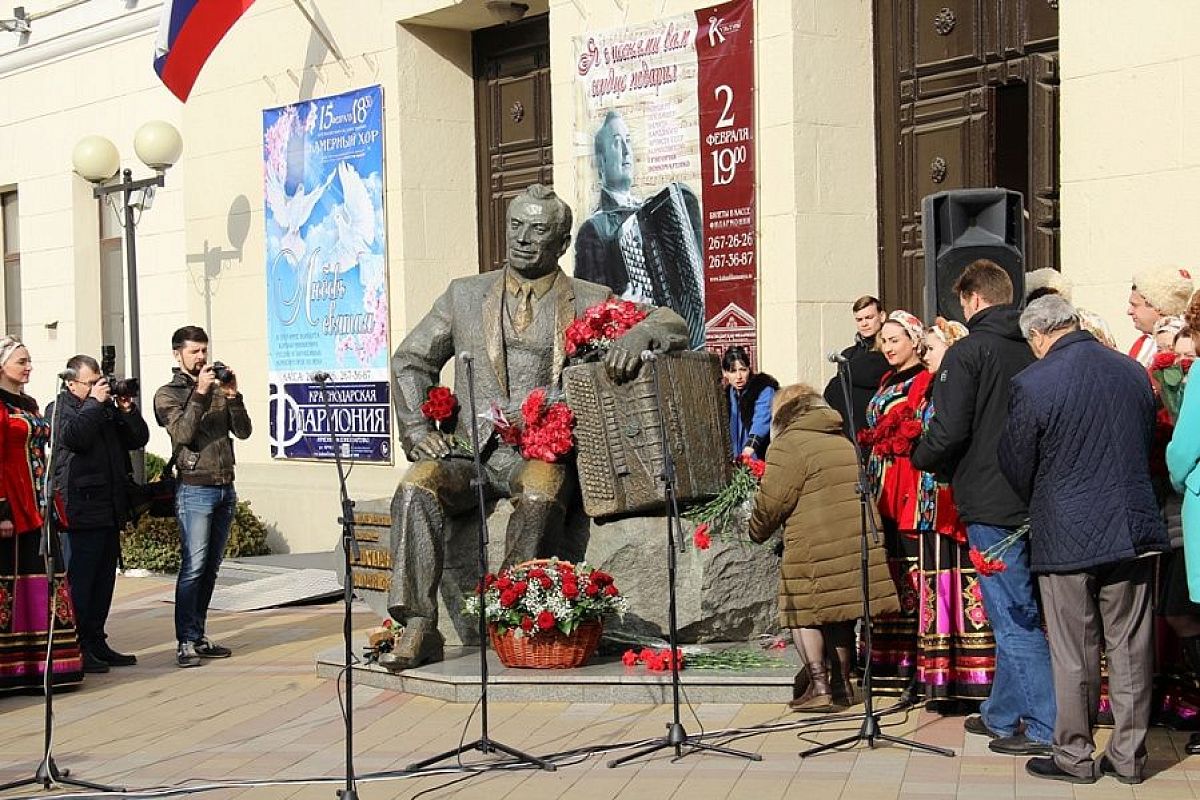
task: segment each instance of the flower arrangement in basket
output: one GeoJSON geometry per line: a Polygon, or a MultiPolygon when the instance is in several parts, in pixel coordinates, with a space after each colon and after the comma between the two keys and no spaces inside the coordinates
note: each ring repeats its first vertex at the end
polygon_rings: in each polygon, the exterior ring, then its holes
{"type": "Polygon", "coordinates": [[[631,301],[610,299],[587,308],[583,315],[571,323],[565,331],[565,349],[568,356],[580,361],[601,357],[617,339],[647,317],[647,312],[631,301]]]}
{"type": "Polygon", "coordinates": [[[923,426],[915,408],[908,401],[901,401],[880,418],[875,426],[858,431],[858,442],[862,449],[882,458],[907,457],[911,455],[915,442],[922,434],[923,426]]]}
{"type": "Polygon", "coordinates": [[[611,575],[582,563],[540,559],[523,563],[501,571],[498,575],[486,574],[474,594],[467,597],[463,611],[468,615],[484,614],[493,648],[505,666],[528,668],[571,668],[580,666],[591,657],[599,643],[605,615],[623,615],[627,606],[611,575]]]}
{"type": "Polygon", "coordinates": [[[739,456],[730,482],[713,500],[684,512],[683,517],[698,524],[693,534],[693,544],[697,549],[704,550],[710,548],[713,535],[725,539],[733,538],[740,522],[741,512],[754,496],[766,469],[766,462],[751,456],[739,456]]]}
{"type": "Polygon", "coordinates": [[[486,415],[502,441],[519,448],[523,457],[553,463],[560,461],[574,450],[573,430],[575,422],[574,414],[566,403],[553,397],[543,388],[533,389],[522,404],[520,425],[508,420],[502,409],[495,402],[486,415]]]}
{"type": "Polygon", "coordinates": [[[1007,570],[1007,565],[1003,559],[1009,550],[1023,537],[1029,535],[1030,526],[1026,524],[1021,526],[995,544],[982,551],[975,547],[971,547],[968,554],[971,562],[980,576],[985,578],[1007,570]]]}
{"type": "Polygon", "coordinates": [[[444,436],[453,453],[473,455],[473,449],[471,443],[463,437],[447,433],[448,424],[456,415],[459,409],[459,404],[456,396],[447,386],[435,385],[428,389],[425,400],[420,407],[421,414],[433,424],[436,431],[444,436]]]}

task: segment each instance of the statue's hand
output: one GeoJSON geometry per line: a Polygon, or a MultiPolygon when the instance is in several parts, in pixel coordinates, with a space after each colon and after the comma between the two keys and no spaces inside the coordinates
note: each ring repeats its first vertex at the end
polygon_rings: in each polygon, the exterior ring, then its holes
{"type": "Polygon", "coordinates": [[[450,445],[446,438],[439,431],[430,431],[424,438],[413,447],[409,454],[411,460],[435,460],[447,457],[451,451],[450,445]]]}
{"type": "Polygon", "coordinates": [[[644,350],[650,349],[651,342],[650,337],[635,329],[618,338],[609,349],[604,362],[607,373],[611,379],[618,383],[623,383],[636,377],[641,363],[641,355],[644,350]]]}

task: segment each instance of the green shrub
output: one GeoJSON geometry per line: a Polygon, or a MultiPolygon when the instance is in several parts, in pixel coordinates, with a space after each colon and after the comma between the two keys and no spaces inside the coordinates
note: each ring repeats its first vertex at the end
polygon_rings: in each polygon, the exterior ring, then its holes
{"type": "Polygon", "coordinates": [[[144,456],[145,462],[145,477],[146,481],[150,481],[158,479],[161,475],[166,464],[166,459],[156,454],[149,452],[145,452],[144,456]]]}
{"type": "MultiPolygon", "coordinates": [[[[122,535],[122,556],[126,568],[135,568],[164,573],[177,573],[180,566],[180,532],[176,518],[157,518],[146,515],[135,524],[128,525],[122,535]]],[[[252,512],[249,501],[239,501],[236,506],[235,515],[225,553],[226,559],[269,554],[266,527],[260,518],[252,512]]]]}

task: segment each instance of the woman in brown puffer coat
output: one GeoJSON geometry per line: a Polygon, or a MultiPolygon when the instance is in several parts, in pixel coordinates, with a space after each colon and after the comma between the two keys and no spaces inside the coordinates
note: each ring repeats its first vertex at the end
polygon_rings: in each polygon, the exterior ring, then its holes
{"type": "MultiPolygon", "coordinates": [[[[854,447],[842,432],[842,419],[811,386],[796,384],[777,391],[772,408],[772,441],[767,453],[767,468],[757,495],[749,526],[749,538],[762,544],[782,526],[783,548],[779,602],[781,626],[791,629],[793,642],[809,674],[808,689],[788,704],[795,711],[822,711],[852,704],[850,673],[854,622],[862,613],[862,596],[860,582],[860,505],[856,490],[858,471],[854,447]],[[826,652],[826,638],[832,646],[832,679],[826,652]]],[[[896,612],[899,608],[894,585],[889,574],[882,545],[870,543],[869,568],[872,613],[896,612]]],[[[796,685],[802,684],[803,669],[796,685]]]]}

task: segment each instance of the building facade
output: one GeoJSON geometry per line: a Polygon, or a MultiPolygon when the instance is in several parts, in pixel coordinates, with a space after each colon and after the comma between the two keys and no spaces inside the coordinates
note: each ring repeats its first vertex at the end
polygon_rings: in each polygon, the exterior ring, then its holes
{"type": "MultiPolygon", "coordinates": [[[[578,154],[594,133],[577,125],[577,69],[586,32],[643,25],[704,7],[693,0],[530,0],[519,22],[501,23],[506,4],[473,0],[297,0],[257,0],[210,57],[186,105],[169,94],[151,70],[160,4],[142,0],[28,1],[29,33],[0,32],[0,94],[9,112],[0,123],[0,194],[4,224],[4,326],[27,341],[37,366],[30,392],[45,403],[64,359],[113,342],[125,358],[120,228],[71,169],[71,149],[82,136],[98,132],[116,143],[136,176],[147,171],[132,155],[132,134],[143,121],[164,118],[182,131],[185,152],[137,228],[143,382],[149,391],[170,377],[170,331],[182,324],[203,324],[211,334],[213,354],[237,370],[257,430],[237,448],[239,492],[272,527],[275,549],[330,550],[337,540],[337,486],[330,463],[272,459],[267,394],[267,280],[263,151],[263,110],[375,85],[382,86],[389,324],[393,348],[451,280],[493,266],[502,233],[496,221],[508,197],[533,180],[551,183],[583,220],[578,154]]],[[[854,332],[848,306],[858,295],[882,291],[896,303],[919,296],[920,266],[904,256],[919,221],[898,205],[919,195],[936,156],[949,162],[941,187],[1021,183],[1031,211],[1031,266],[1058,266],[1076,284],[1076,300],[1104,315],[1123,342],[1133,337],[1123,314],[1130,273],[1147,261],[1191,262],[1193,226],[1180,223],[1195,197],[1189,179],[1200,157],[1189,123],[1197,111],[1189,89],[1200,75],[1200,10],[1186,0],[1165,0],[1152,15],[1115,0],[911,0],[758,0],[754,5],[755,232],[757,241],[757,350],[760,366],[784,381],[824,382],[833,372],[822,355],[847,343],[854,332]],[[954,153],[981,167],[955,172],[954,153]],[[1128,44],[1113,47],[1111,31],[1121,31],[1128,44]]],[[[406,464],[399,454],[392,465],[357,465],[349,479],[352,497],[389,497],[406,464]]],[[[149,450],[167,454],[167,438],[156,428],[149,450]]]]}

